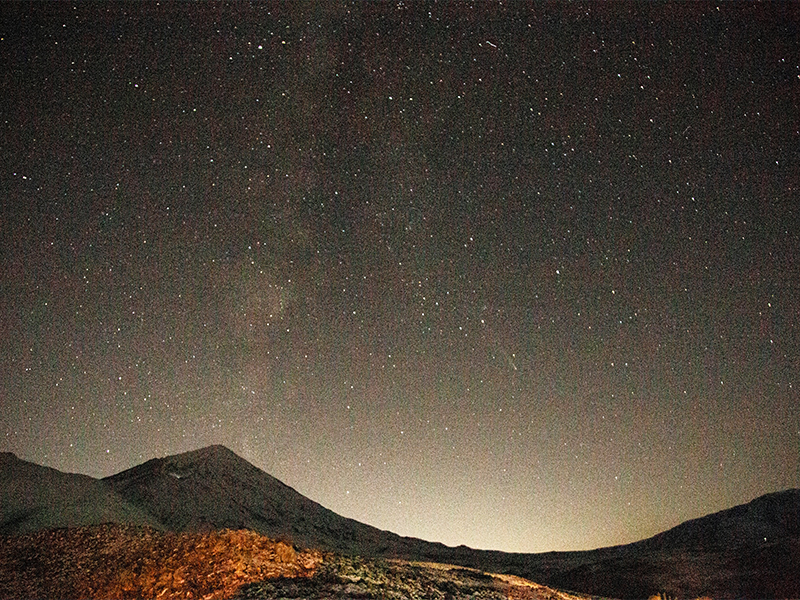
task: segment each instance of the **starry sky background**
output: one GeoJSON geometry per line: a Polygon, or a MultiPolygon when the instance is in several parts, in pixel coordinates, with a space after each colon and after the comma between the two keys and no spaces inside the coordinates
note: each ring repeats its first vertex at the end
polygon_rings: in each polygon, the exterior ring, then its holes
{"type": "Polygon", "coordinates": [[[800,5],[796,3],[563,4],[294,2],[285,4],[4,4],[0,13],[2,262],[0,388],[0,449],[60,470],[103,477],[157,457],[221,443],[325,507],[383,529],[454,545],[517,551],[578,550],[634,541],[766,493],[800,486],[800,160],[800,5]]]}

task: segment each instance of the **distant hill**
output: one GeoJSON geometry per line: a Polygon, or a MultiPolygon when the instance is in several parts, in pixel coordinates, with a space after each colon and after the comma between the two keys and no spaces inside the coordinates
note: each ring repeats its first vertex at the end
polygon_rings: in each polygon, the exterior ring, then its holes
{"type": "Polygon", "coordinates": [[[44,528],[96,524],[107,521],[143,525],[182,532],[244,528],[302,546],[364,556],[440,562],[517,575],[552,587],[600,596],[620,598],[645,598],[661,592],[683,599],[707,595],[716,598],[800,598],[800,489],[767,494],[746,504],[683,523],[677,527],[636,543],[589,551],[528,554],[473,550],[399,536],[339,515],[310,500],[222,446],[213,446],[194,451],[153,460],[102,480],[63,473],[23,461],[7,453],[0,460],[0,534],[12,534],[44,528]]]}
{"type": "Polygon", "coordinates": [[[769,494],[757,498],[748,503],[685,522],[669,530],[628,546],[638,551],[645,549],[662,550],[719,550],[736,547],[760,547],[764,545],[800,536],[800,489],[792,489],[769,494]]]}
{"type": "Polygon", "coordinates": [[[800,489],[791,489],[762,496],[748,503],[686,522],[650,538],[630,544],[584,552],[552,553],[498,557],[494,566],[549,585],[595,595],[628,598],[643,598],[660,591],[679,598],[706,596],[716,598],[800,598],[800,489]]]}
{"type": "Polygon", "coordinates": [[[0,535],[20,534],[56,527],[92,525],[107,522],[128,523],[163,528],[150,514],[128,503],[101,481],[85,475],[69,474],[22,460],[11,453],[0,453],[0,535]]]}

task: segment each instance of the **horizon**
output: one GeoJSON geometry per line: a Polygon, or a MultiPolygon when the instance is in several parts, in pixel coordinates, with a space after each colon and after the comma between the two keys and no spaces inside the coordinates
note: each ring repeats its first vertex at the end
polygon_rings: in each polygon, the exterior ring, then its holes
{"type": "Polygon", "coordinates": [[[219,444],[337,514],[406,536],[511,552],[582,550],[628,543],[778,489],[800,488],[800,293],[800,202],[797,143],[800,75],[793,3],[435,3],[364,3],[346,1],[321,4],[155,4],[9,3],[0,12],[4,113],[2,127],[0,290],[0,448],[65,472],[112,475],[149,458],[219,444]]]}
{"type": "MultiPolygon", "coordinates": [[[[234,454],[237,458],[246,462],[285,485],[302,496],[329,510],[333,510],[278,478],[262,468],[252,463],[233,450],[222,444],[213,444],[208,446],[200,447],[170,455],[146,457],[140,462],[125,468],[120,471],[99,477],[85,473],[67,473],[74,475],[87,475],[99,481],[106,479],[143,465],[153,460],[162,460],[181,456],[187,454],[197,454],[205,450],[209,450],[213,448],[221,448],[234,454]]],[[[646,537],[615,545],[623,545],[642,541],[654,536],[665,532],[685,523],[742,505],[747,504],[762,497],[796,490],[800,491],[800,488],[786,488],[779,490],[775,490],[759,495],[739,504],[721,508],[713,512],[686,518],[675,524],[646,537]]],[[[436,543],[442,543],[446,546],[453,548],[461,546],[472,550],[517,553],[497,548],[479,548],[468,546],[464,544],[446,544],[440,540],[417,538],[425,542],[436,543]]],[[[604,545],[603,547],[579,549],[575,550],[550,550],[538,551],[530,554],[538,554],[556,552],[581,552],[613,547],[604,545]]],[[[393,534],[402,535],[395,531],[382,529],[370,523],[353,519],[359,522],[393,534]]],[[[339,516],[352,519],[353,517],[333,511],[339,516]]],[[[41,463],[40,467],[55,468],[41,463]]],[[[12,453],[18,459],[31,462],[12,453]]]]}

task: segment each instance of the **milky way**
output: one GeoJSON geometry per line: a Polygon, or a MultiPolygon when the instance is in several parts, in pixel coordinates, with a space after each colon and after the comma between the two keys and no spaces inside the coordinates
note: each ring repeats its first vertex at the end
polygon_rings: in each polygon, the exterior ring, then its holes
{"type": "Polygon", "coordinates": [[[104,477],[154,457],[221,443],[325,507],[378,527],[443,543],[515,551],[574,550],[636,541],[687,520],[800,483],[800,274],[798,226],[800,126],[800,51],[797,3],[552,4],[345,2],[304,4],[6,4],[0,14],[2,251],[1,449],[61,470],[104,477]]]}

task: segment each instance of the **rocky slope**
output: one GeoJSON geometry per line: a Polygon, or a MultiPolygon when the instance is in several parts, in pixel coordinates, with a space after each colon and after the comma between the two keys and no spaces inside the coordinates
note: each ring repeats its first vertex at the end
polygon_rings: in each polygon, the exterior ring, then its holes
{"type": "Polygon", "coordinates": [[[486,573],[482,571],[449,565],[391,560],[369,560],[327,554],[325,560],[313,577],[301,579],[279,578],[243,586],[237,595],[235,600],[275,600],[287,598],[302,598],[308,600],[340,599],[425,600],[504,600],[511,599],[552,600],[589,600],[584,596],[565,593],[512,576],[486,573]]]}
{"type": "Polygon", "coordinates": [[[518,578],[488,574],[455,566],[361,559],[316,551],[298,550],[289,544],[264,537],[250,531],[225,531],[202,533],[182,533],[162,532],[151,528],[109,524],[98,526],[45,530],[32,534],[0,538],[0,600],[17,600],[21,598],[58,598],[62,600],[201,599],[205,600],[302,598],[307,599],[399,599],[440,600],[492,599],[587,600],[579,596],[566,594],[518,578]]]}
{"type": "Polygon", "coordinates": [[[31,534],[0,538],[0,600],[18,600],[24,598],[95,599],[196,598],[220,600],[232,597],[243,585],[278,577],[308,577],[322,562],[322,553],[311,551],[298,552],[290,545],[247,531],[223,531],[204,534],[161,532],[151,528],[109,524],[99,526],[46,530],[31,534]]]}
{"type": "Polygon", "coordinates": [[[0,533],[22,533],[49,527],[71,527],[110,521],[178,532],[194,533],[230,529],[247,529],[272,538],[284,539],[298,545],[353,556],[455,564],[490,572],[513,574],[551,587],[616,598],[645,598],[662,592],[678,598],[709,596],[716,598],[800,598],[800,490],[789,490],[763,496],[747,504],[687,522],[651,538],[632,544],[583,552],[554,552],[538,554],[517,554],[475,550],[462,546],[454,548],[413,538],[401,537],[338,515],[293,490],[220,445],[153,460],[103,480],[67,474],[22,461],[9,454],[0,455],[0,533]]]}
{"type": "Polygon", "coordinates": [[[331,550],[371,555],[404,550],[410,540],[339,515],[314,502],[251,464],[223,446],[211,447],[151,461],[102,480],[117,494],[130,504],[151,515],[168,529],[176,531],[192,531],[223,528],[250,529],[272,537],[291,539],[297,544],[331,550]]]}
{"type": "Polygon", "coordinates": [[[163,527],[148,512],[131,505],[101,481],[84,475],[65,473],[19,459],[12,453],[0,453],[0,534],[20,534],[53,527],[90,525],[106,522],[130,523],[158,528],[163,527]]]}
{"type": "Polygon", "coordinates": [[[598,595],[613,595],[623,598],[643,598],[660,591],[679,598],[710,596],[717,598],[800,598],[800,498],[800,490],[796,489],[765,495],[745,504],[689,521],[651,538],[626,545],[585,552],[558,553],[524,556],[500,556],[491,568],[508,570],[543,583],[598,595]]]}

